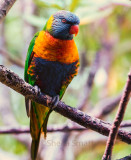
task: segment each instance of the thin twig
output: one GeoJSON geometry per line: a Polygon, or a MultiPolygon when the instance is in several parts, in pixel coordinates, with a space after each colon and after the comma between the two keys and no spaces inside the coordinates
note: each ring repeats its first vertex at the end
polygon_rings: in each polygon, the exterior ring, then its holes
{"type": "Polygon", "coordinates": [[[82,98],[80,98],[80,104],[78,106],[79,111],[80,110],[84,110],[84,108],[85,108],[91,92],[94,80],[94,78],[99,67],[100,57],[100,52],[97,52],[93,63],[92,65],[88,76],[87,81],[84,88],[84,97],[82,98]]]}
{"type": "Polygon", "coordinates": [[[120,94],[114,97],[106,98],[105,99],[100,101],[100,102],[96,104],[93,110],[91,110],[90,114],[94,116],[94,117],[101,118],[105,117],[106,116],[110,113],[116,108],[120,101],[122,94],[121,92],[120,94]]]}
{"type": "MultiPolygon", "coordinates": [[[[38,95],[37,92],[37,91],[34,87],[27,83],[16,74],[8,69],[2,65],[0,65],[0,82],[11,88],[17,92],[29,98],[34,101],[44,105],[48,107],[50,107],[52,103],[52,98],[49,96],[42,93],[38,95]]],[[[101,120],[90,116],[79,110],[75,108],[73,108],[65,104],[61,101],[59,101],[57,106],[55,107],[54,111],[55,111],[64,116],[75,122],[84,127],[89,128],[103,135],[108,136],[110,129],[110,123],[105,122],[101,120]]],[[[118,133],[118,139],[125,142],[129,144],[131,143],[131,133],[120,129],[118,133]]]]}
{"type": "Polygon", "coordinates": [[[79,58],[81,59],[80,63],[81,65],[79,66],[81,66],[79,70],[79,72],[81,75],[88,64],[88,62],[86,56],[86,51],[82,51],[80,54],[81,57],[79,58]]]}
{"type": "MultiPolygon", "coordinates": [[[[79,132],[84,131],[89,129],[87,128],[85,128],[81,126],[76,125],[78,126],[63,125],[50,125],[49,127],[48,125],[47,132],[51,133],[56,132],[72,132],[74,131],[79,132]]],[[[7,126],[9,127],[0,127],[0,134],[23,134],[30,133],[30,131],[29,127],[25,126],[17,127],[11,127],[7,126]]],[[[120,127],[123,128],[127,127],[131,127],[131,122],[130,120],[126,120],[128,121],[125,121],[122,123],[120,127]]]]}
{"type": "Polygon", "coordinates": [[[10,62],[13,64],[14,64],[20,67],[24,68],[24,64],[20,59],[16,58],[12,58],[8,52],[2,49],[0,49],[0,54],[4,56],[4,58],[5,58],[10,62]]]}
{"type": "Polygon", "coordinates": [[[109,160],[111,159],[112,151],[117,135],[119,127],[120,127],[120,124],[123,119],[126,108],[128,103],[131,96],[131,70],[128,76],[128,79],[126,84],[124,92],[120,102],[118,110],[113,124],[110,131],[109,138],[108,138],[106,147],[105,152],[102,159],[105,160],[109,160]]]}
{"type": "Polygon", "coordinates": [[[120,127],[124,128],[122,127],[131,127],[131,120],[125,120],[127,121],[123,121],[120,126],[120,127]]]}
{"type": "Polygon", "coordinates": [[[0,24],[4,18],[7,14],[10,9],[16,1],[17,0],[1,0],[0,3],[0,24]]]}
{"type": "Polygon", "coordinates": [[[124,157],[120,159],[116,159],[119,160],[131,160],[131,154],[128,156],[124,157]]]}

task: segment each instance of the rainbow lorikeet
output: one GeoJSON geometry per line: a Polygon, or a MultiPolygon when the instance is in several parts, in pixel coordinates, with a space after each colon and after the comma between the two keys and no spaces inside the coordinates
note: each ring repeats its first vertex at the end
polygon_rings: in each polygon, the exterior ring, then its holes
{"type": "MultiPolygon", "coordinates": [[[[77,34],[79,29],[78,25],[80,22],[78,17],[74,14],[68,11],[61,10],[57,12],[50,17],[42,31],[36,33],[33,38],[28,49],[27,57],[25,64],[25,71],[24,75],[25,77],[25,81],[34,86],[39,90],[40,89],[43,93],[53,97],[54,103],[54,107],[62,97],[67,87],[73,78],[78,73],[79,59],[78,51],[75,43],[73,39],[73,34],[77,34]]],[[[47,124],[48,118],[52,110],[45,106],[32,101],[26,98],[26,105],[27,115],[30,116],[30,130],[32,138],[31,150],[31,154],[32,160],[36,159],[39,143],[41,133],[44,132],[46,138],[46,134],[47,124]]]]}

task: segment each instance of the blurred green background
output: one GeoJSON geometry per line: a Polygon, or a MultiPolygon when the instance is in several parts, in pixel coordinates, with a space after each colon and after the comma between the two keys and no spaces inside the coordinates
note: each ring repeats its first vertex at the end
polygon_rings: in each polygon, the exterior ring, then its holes
{"type": "MultiPolygon", "coordinates": [[[[33,37],[34,33],[42,29],[51,14],[59,10],[68,10],[73,12],[79,16],[81,22],[79,34],[74,38],[79,51],[81,64],[78,76],[75,78],[69,86],[62,100],[67,104],[73,107],[77,107],[85,95],[86,84],[90,72],[94,69],[93,66],[95,60],[99,55],[99,64],[95,70],[96,72],[93,85],[90,89],[90,92],[87,99],[86,106],[83,110],[88,113],[95,115],[96,108],[102,101],[106,105],[106,98],[117,96],[120,92],[121,93],[127,80],[127,76],[131,66],[131,1],[125,0],[120,2],[116,0],[111,1],[105,0],[47,0],[17,0],[2,23],[0,25],[0,64],[3,64],[23,78],[24,72],[24,63],[28,47],[30,42],[33,37]]],[[[104,152],[106,143],[106,137],[92,131],[86,131],[82,132],[62,133],[57,132],[55,133],[48,133],[46,142],[42,137],[39,157],[38,155],[38,160],[89,160],[100,160],[104,152]]],[[[10,128],[12,127],[29,126],[29,119],[27,118],[25,110],[24,97],[12,90],[1,84],[0,85],[0,126],[10,128]]],[[[30,147],[31,139],[29,134],[23,134],[19,135],[0,135],[0,160],[30,160],[30,147]]],[[[121,158],[131,153],[131,145],[117,141],[114,148],[112,159],[116,159],[121,158]]],[[[71,122],[57,113],[52,113],[49,120],[49,124],[61,125],[66,123],[70,124],[71,122]]],[[[106,121],[113,122],[118,106],[118,104],[108,115],[99,117],[106,121]]],[[[131,103],[129,103],[123,120],[127,120],[131,119],[131,103]]],[[[131,127],[126,129],[131,131],[131,127]]]]}

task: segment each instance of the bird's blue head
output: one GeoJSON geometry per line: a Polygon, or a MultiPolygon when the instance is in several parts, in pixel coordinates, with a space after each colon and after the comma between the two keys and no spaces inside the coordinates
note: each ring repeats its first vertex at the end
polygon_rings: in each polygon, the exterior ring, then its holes
{"type": "Polygon", "coordinates": [[[60,11],[59,11],[52,15],[47,22],[46,26],[45,26],[44,30],[48,32],[55,38],[57,38],[63,40],[69,40],[73,39],[73,34],[77,35],[77,34],[79,30],[79,26],[78,26],[80,22],[79,18],[74,14],[68,11],[62,10],[60,11]]]}

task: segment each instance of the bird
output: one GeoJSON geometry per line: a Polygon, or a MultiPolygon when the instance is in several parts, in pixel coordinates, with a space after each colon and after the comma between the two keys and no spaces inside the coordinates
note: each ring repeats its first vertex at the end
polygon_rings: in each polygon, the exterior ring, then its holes
{"type": "Polygon", "coordinates": [[[74,76],[78,75],[78,69],[80,64],[79,59],[79,55],[77,47],[73,38],[75,34],[75,36],[78,34],[79,28],[80,19],[73,13],[69,11],[64,10],[60,10],[50,16],[42,30],[36,33],[30,43],[27,54],[25,64],[24,77],[25,81],[36,88],[38,94],[43,93],[52,97],[52,107],[50,108],[35,102],[27,97],[26,96],[25,101],[27,116],[30,117],[30,131],[32,139],[31,148],[31,156],[32,160],[36,160],[40,139],[41,134],[44,133],[44,137],[46,138],[47,126],[48,119],[50,114],[57,105],[62,98],[64,94],[66,89],[72,80],[74,76]]]}

